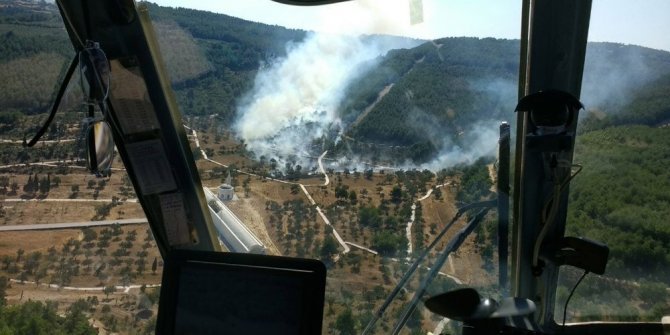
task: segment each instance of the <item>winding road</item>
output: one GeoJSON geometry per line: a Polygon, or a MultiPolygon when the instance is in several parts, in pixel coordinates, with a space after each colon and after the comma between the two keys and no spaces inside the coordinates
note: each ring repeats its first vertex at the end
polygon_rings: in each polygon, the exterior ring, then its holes
{"type": "MultiPolygon", "coordinates": [[[[300,183],[292,182],[270,178],[266,178],[266,179],[287,184],[298,185],[309,201],[312,206],[315,206],[315,209],[326,225],[331,227],[335,238],[343,249],[344,249],[343,254],[348,254],[351,250],[348,244],[340,235],[314,200],[306,188],[306,186],[327,186],[330,182],[329,177],[324,169],[322,161],[328,151],[326,150],[319,156],[317,161],[320,171],[324,176],[325,180],[322,185],[307,185],[300,183]]],[[[223,167],[228,168],[228,166],[219,162],[213,160],[208,157],[200,146],[196,130],[184,125],[186,129],[191,130],[192,137],[197,148],[201,153],[203,159],[223,167]]],[[[252,176],[260,177],[259,175],[239,170],[236,170],[236,172],[252,176]]],[[[376,254],[376,251],[357,245],[356,246],[371,253],[376,254]]]]}
{"type": "MultiPolygon", "coordinates": [[[[98,286],[96,287],[82,287],[66,286],[62,286],[55,284],[40,283],[39,286],[50,288],[60,289],[72,291],[104,291],[105,287],[98,286]]],[[[140,289],[143,285],[147,288],[153,288],[160,287],[162,284],[146,284],[142,285],[136,284],[130,284],[132,285],[125,286],[119,285],[115,286],[115,289],[122,292],[126,294],[132,289],[140,289]]],[[[15,279],[9,279],[10,282],[24,285],[29,284],[36,285],[36,282],[32,281],[23,281],[15,279]]]]}
{"type": "Polygon", "coordinates": [[[440,184],[435,186],[427,191],[425,195],[417,199],[417,201],[412,204],[411,209],[411,214],[410,219],[407,223],[406,232],[406,237],[408,241],[407,258],[409,260],[413,249],[411,232],[412,226],[415,220],[416,208],[416,203],[422,201],[426,200],[432,193],[434,189],[443,187],[450,184],[446,183],[444,184],[440,184]]]}
{"type": "Polygon", "coordinates": [[[95,221],[73,222],[59,223],[37,224],[8,225],[0,226],[0,232],[9,231],[20,231],[43,230],[51,230],[62,229],[79,228],[105,226],[117,224],[122,225],[137,224],[146,223],[148,222],[146,218],[136,218],[134,219],[123,219],[111,220],[95,221]]]}
{"type": "MultiPolygon", "coordinates": [[[[15,199],[5,199],[0,202],[102,202],[106,203],[113,202],[113,199],[80,199],[74,198],[76,199],[55,198],[33,199],[23,199],[17,198],[15,199]]],[[[139,199],[132,198],[132,199],[120,200],[117,202],[122,203],[137,203],[139,199]]]]}

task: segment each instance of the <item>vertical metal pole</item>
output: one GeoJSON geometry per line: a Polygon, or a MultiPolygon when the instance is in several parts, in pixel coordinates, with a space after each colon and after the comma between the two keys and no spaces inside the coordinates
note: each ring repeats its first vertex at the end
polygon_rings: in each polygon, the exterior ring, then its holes
{"type": "Polygon", "coordinates": [[[510,185],[509,181],[510,169],[510,126],[507,122],[503,122],[500,126],[497,180],[498,208],[498,246],[499,280],[499,285],[502,296],[507,296],[509,292],[507,285],[508,281],[508,246],[509,224],[509,197],[510,185]]]}
{"type": "MultiPolygon", "coordinates": [[[[526,0],[524,3],[521,65],[520,78],[520,93],[529,94],[551,89],[564,91],[579,99],[587,40],[591,6],[591,0],[572,0],[550,1],[526,0]]],[[[534,300],[538,309],[534,316],[535,321],[542,329],[549,329],[556,325],[553,316],[558,274],[558,265],[547,263],[539,276],[532,267],[533,249],[541,229],[539,221],[540,213],[554,186],[550,177],[543,171],[547,163],[544,157],[536,152],[530,152],[525,145],[528,131],[528,113],[518,113],[517,136],[514,194],[514,204],[511,291],[513,296],[534,300]]],[[[567,186],[560,198],[560,206],[555,219],[553,227],[543,239],[549,241],[560,239],[564,234],[567,211],[567,186]]],[[[572,163],[572,151],[562,153],[560,159],[572,163]]],[[[575,134],[577,121],[568,126],[567,132],[575,134]]]]}

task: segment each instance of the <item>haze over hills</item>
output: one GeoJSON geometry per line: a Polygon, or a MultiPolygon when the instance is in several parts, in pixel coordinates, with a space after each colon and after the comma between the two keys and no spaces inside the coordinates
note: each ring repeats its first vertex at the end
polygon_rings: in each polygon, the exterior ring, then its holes
{"type": "MultiPolygon", "coordinates": [[[[172,10],[148,3],[182,112],[189,116],[216,115],[241,138],[255,155],[287,160],[291,154],[317,154],[328,148],[332,158],[362,159],[379,163],[414,164],[436,169],[474,160],[494,149],[497,124],[503,120],[513,121],[518,69],[518,41],[470,38],[446,38],[428,42],[385,36],[348,37],[316,34],[246,21],[224,15],[180,8],[172,10]],[[258,121],[268,119],[268,125],[264,129],[258,121]]],[[[59,20],[53,4],[27,6],[17,1],[5,1],[6,6],[0,14],[0,69],[7,80],[0,84],[0,103],[4,112],[38,113],[47,109],[52,98],[55,81],[71,54],[71,48],[62,29],[56,27],[59,20]]],[[[640,109],[640,96],[646,102],[664,97],[663,90],[636,89],[657,80],[663,83],[670,70],[670,53],[639,47],[605,43],[592,43],[588,49],[582,99],[590,110],[599,111],[590,117],[589,127],[608,124],[636,123],[641,113],[630,121],[623,116],[640,109]]],[[[670,117],[668,111],[643,107],[649,122],[660,122],[670,117]]]]}

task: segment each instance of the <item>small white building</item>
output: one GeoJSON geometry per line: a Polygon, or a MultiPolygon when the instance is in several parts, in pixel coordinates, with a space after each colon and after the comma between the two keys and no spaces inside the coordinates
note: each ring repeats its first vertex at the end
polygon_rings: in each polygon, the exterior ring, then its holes
{"type": "Polygon", "coordinates": [[[219,199],[222,195],[215,196],[215,194],[207,188],[203,188],[206,197],[208,208],[214,224],[219,234],[219,239],[230,252],[246,253],[265,254],[265,247],[262,243],[246,225],[227,207],[223,201],[219,199]]]}
{"type": "Polygon", "coordinates": [[[229,201],[234,199],[235,195],[234,187],[232,185],[230,172],[229,172],[224,184],[222,184],[218,187],[217,196],[221,201],[229,201]]]}

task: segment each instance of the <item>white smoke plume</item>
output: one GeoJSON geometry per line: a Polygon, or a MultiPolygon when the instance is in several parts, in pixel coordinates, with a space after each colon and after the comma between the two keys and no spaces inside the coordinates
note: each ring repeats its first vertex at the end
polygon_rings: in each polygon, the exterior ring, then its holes
{"type": "Polygon", "coordinates": [[[433,139],[433,143],[440,149],[435,158],[428,162],[421,165],[421,169],[436,171],[462,164],[470,165],[482,157],[494,157],[497,153],[500,125],[504,120],[514,126],[517,84],[512,78],[499,78],[492,80],[476,80],[469,83],[471,90],[484,94],[493,102],[488,106],[487,113],[491,118],[483,118],[466,129],[462,129],[456,134],[445,134],[443,128],[438,128],[440,123],[436,121],[420,123],[416,118],[411,119],[422,127],[423,132],[433,139]]]}
{"type": "Polygon", "coordinates": [[[380,1],[358,1],[358,10],[337,14],[337,7],[324,21],[323,31],[329,31],[335,25],[346,28],[347,34],[324,33],[311,32],[301,44],[287,46],[287,56],[261,69],[257,75],[254,86],[238,108],[238,118],[234,126],[237,136],[244,140],[248,149],[258,156],[275,157],[300,156],[309,152],[309,144],[323,136],[331,126],[339,126],[338,109],[347,85],[375,65],[374,60],[391,49],[412,46],[398,39],[396,45],[389,44],[389,39],[380,39],[378,43],[372,38],[363,38],[359,33],[384,30],[399,33],[399,30],[389,30],[398,13],[388,11],[395,6],[382,6],[380,1]]]}
{"type": "Polygon", "coordinates": [[[630,100],[635,89],[649,83],[661,74],[655,72],[647,65],[648,60],[643,57],[643,51],[640,47],[613,44],[609,43],[590,43],[587,48],[581,96],[581,100],[587,109],[594,108],[604,108],[609,111],[625,104],[630,100]],[[619,52],[613,52],[612,49],[619,49],[619,52]]]}
{"type": "MultiPolygon", "coordinates": [[[[238,107],[238,118],[234,126],[237,136],[245,141],[248,150],[254,152],[257,157],[276,158],[282,167],[286,161],[305,165],[301,157],[318,155],[319,148],[309,148],[311,144],[324,136],[337,136],[342,125],[338,111],[348,85],[374,67],[377,59],[391,49],[418,46],[419,41],[412,45],[397,39],[397,44],[388,44],[392,40],[361,37],[361,32],[381,32],[401,34],[403,29],[409,26],[409,8],[406,1],[400,1],[403,6],[390,6],[395,0],[356,1],[359,10],[340,12],[335,8],[320,30],[331,33],[317,32],[309,33],[303,42],[287,46],[287,56],[263,67],[257,75],[253,88],[238,107]],[[342,31],[341,27],[347,27],[346,34],[336,34],[331,31],[342,31]]],[[[440,154],[431,162],[418,166],[408,163],[396,162],[394,166],[402,168],[427,168],[435,171],[462,163],[470,163],[483,156],[495,154],[499,121],[482,122],[457,134],[445,134],[437,122],[417,122],[412,124],[420,128],[421,133],[428,134],[440,154]],[[455,136],[459,136],[457,141],[450,140],[455,136]]],[[[360,157],[351,156],[344,158],[338,157],[337,162],[329,161],[327,165],[334,168],[369,168],[360,157]]],[[[501,92],[499,81],[474,86],[494,85],[491,92],[501,92]]],[[[418,119],[429,114],[412,111],[418,119]]],[[[512,114],[514,105],[505,106],[512,114]]],[[[511,85],[513,94],[515,85],[511,85]]]]}
{"type": "Polygon", "coordinates": [[[459,164],[464,164],[468,165],[473,163],[482,157],[491,156],[495,156],[498,143],[500,122],[492,120],[490,121],[483,121],[476,124],[459,134],[459,145],[449,141],[443,144],[442,149],[434,159],[428,163],[422,165],[420,169],[426,169],[434,171],[452,167],[459,164]]]}
{"type": "Polygon", "coordinates": [[[239,108],[241,115],[235,127],[239,136],[246,141],[248,149],[260,154],[273,154],[283,156],[303,153],[310,142],[321,137],[330,125],[338,122],[337,109],[347,84],[355,77],[358,65],[378,56],[380,52],[375,46],[365,45],[356,37],[318,33],[311,33],[302,44],[293,47],[286,58],[260,71],[256,78],[254,89],[248,97],[247,102],[239,108]]]}

